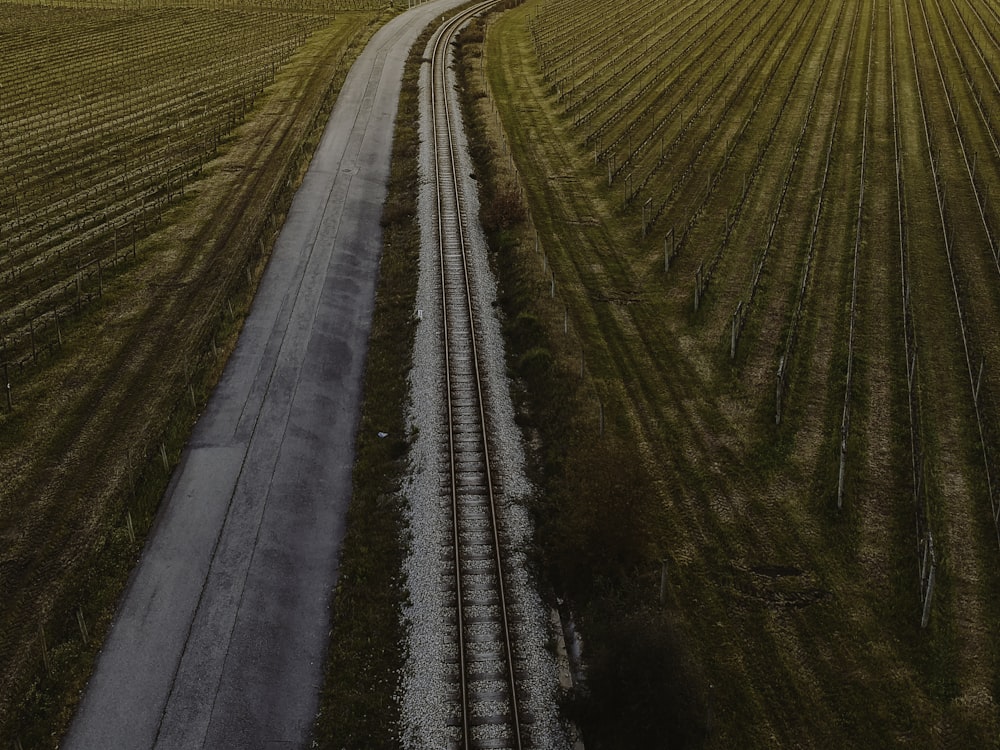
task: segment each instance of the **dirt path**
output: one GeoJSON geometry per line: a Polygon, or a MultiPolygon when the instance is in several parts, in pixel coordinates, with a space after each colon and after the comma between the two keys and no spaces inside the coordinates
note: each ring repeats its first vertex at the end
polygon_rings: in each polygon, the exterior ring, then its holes
{"type": "Polygon", "coordinates": [[[441,0],[392,19],[376,33],[351,68],[316,153],[291,206],[236,349],[189,442],[65,743],[67,747],[246,748],[266,739],[305,748],[311,734],[329,629],[328,596],[337,582],[339,549],[349,500],[361,388],[381,245],[379,222],[386,191],[393,127],[405,57],[422,26],[457,0],[441,0]]]}

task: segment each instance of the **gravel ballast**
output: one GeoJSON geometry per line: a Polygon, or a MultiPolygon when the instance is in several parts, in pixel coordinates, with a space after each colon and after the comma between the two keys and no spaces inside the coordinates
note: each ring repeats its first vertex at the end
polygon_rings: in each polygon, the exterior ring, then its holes
{"type": "MultiPolygon", "coordinates": [[[[410,601],[404,613],[408,628],[408,658],[400,695],[404,748],[447,748],[456,731],[448,728],[450,707],[455,704],[451,636],[455,626],[453,601],[444,584],[451,545],[451,507],[446,488],[447,435],[444,420],[444,368],[440,343],[442,331],[429,98],[429,64],[423,66],[420,79],[421,98],[420,201],[421,253],[416,307],[419,312],[410,382],[409,428],[416,435],[411,452],[411,472],[405,485],[411,546],[405,565],[410,601]]],[[[459,155],[458,173],[463,177],[464,216],[484,390],[493,457],[511,619],[516,641],[517,661],[523,667],[519,687],[523,709],[533,717],[527,728],[527,746],[538,748],[567,748],[569,744],[558,720],[555,698],[558,687],[556,659],[547,651],[549,618],[528,572],[527,552],[533,532],[530,517],[523,504],[533,490],[524,473],[524,444],[516,423],[507,377],[501,326],[495,310],[496,284],[488,262],[486,241],[478,221],[479,201],[463,129],[456,132],[459,155]]],[[[459,110],[453,71],[449,68],[454,110],[459,110]]]]}

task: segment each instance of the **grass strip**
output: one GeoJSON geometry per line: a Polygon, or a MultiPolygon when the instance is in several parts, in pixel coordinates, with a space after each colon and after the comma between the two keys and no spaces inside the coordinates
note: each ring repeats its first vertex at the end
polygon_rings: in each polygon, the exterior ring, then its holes
{"type": "Polygon", "coordinates": [[[314,730],[314,747],[367,750],[399,747],[399,709],[396,698],[406,654],[402,609],[407,597],[402,571],[407,541],[401,485],[406,472],[410,441],[406,426],[408,380],[416,322],[414,313],[420,245],[417,207],[419,192],[419,75],[425,47],[434,29],[429,26],[414,44],[405,65],[396,121],[388,189],[382,216],[383,244],[366,368],[361,419],[357,437],[352,500],[348,511],[337,584],[332,594],[332,622],[321,704],[314,730]]]}

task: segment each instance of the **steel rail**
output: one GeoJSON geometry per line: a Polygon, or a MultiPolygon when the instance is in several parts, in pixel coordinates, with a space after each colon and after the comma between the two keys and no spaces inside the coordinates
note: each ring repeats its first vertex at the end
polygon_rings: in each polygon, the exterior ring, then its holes
{"type": "Polygon", "coordinates": [[[447,71],[449,45],[460,29],[474,16],[494,4],[497,0],[489,0],[471,7],[444,23],[438,30],[432,43],[431,66],[431,107],[434,153],[438,243],[441,277],[441,295],[448,432],[448,445],[456,594],[456,625],[461,715],[462,747],[471,748],[470,722],[471,704],[468,673],[463,572],[462,531],[459,468],[459,450],[456,446],[456,429],[454,391],[466,387],[472,387],[478,407],[478,459],[485,477],[485,494],[492,540],[492,562],[496,567],[496,593],[509,696],[507,712],[511,730],[510,744],[518,750],[522,748],[521,726],[501,551],[496,512],[488,434],[479,364],[479,356],[465,235],[462,218],[463,205],[461,184],[458,178],[453,103],[448,93],[447,71]],[[471,372],[465,374],[472,382],[457,382],[452,362],[453,352],[468,347],[471,372]],[[449,311],[449,282],[462,286],[464,310],[449,311]],[[465,330],[455,330],[456,326],[450,325],[449,313],[469,318],[465,330]],[[449,251],[458,253],[461,259],[460,270],[450,268],[447,257],[449,251]],[[457,247],[448,248],[449,230],[453,231],[457,247]],[[450,210],[455,215],[445,217],[450,210]]]}

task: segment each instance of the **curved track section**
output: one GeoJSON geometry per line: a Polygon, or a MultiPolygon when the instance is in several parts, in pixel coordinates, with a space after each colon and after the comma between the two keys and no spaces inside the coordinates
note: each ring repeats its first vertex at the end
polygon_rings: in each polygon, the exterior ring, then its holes
{"type": "Polygon", "coordinates": [[[441,26],[431,43],[431,81],[437,226],[441,281],[449,469],[441,490],[451,498],[454,543],[453,558],[448,569],[455,603],[454,719],[460,730],[459,747],[473,749],[523,748],[523,731],[519,709],[515,656],[508,609],[490,455],[490,444],[477,347],[476,314],[472,299],[465,236],[462,186],[457,174],[455,130],[460,124],[447,74],[450,43],[464,24],[474,15],[493,3],[489,2],[475,6],[441,26]]]}

